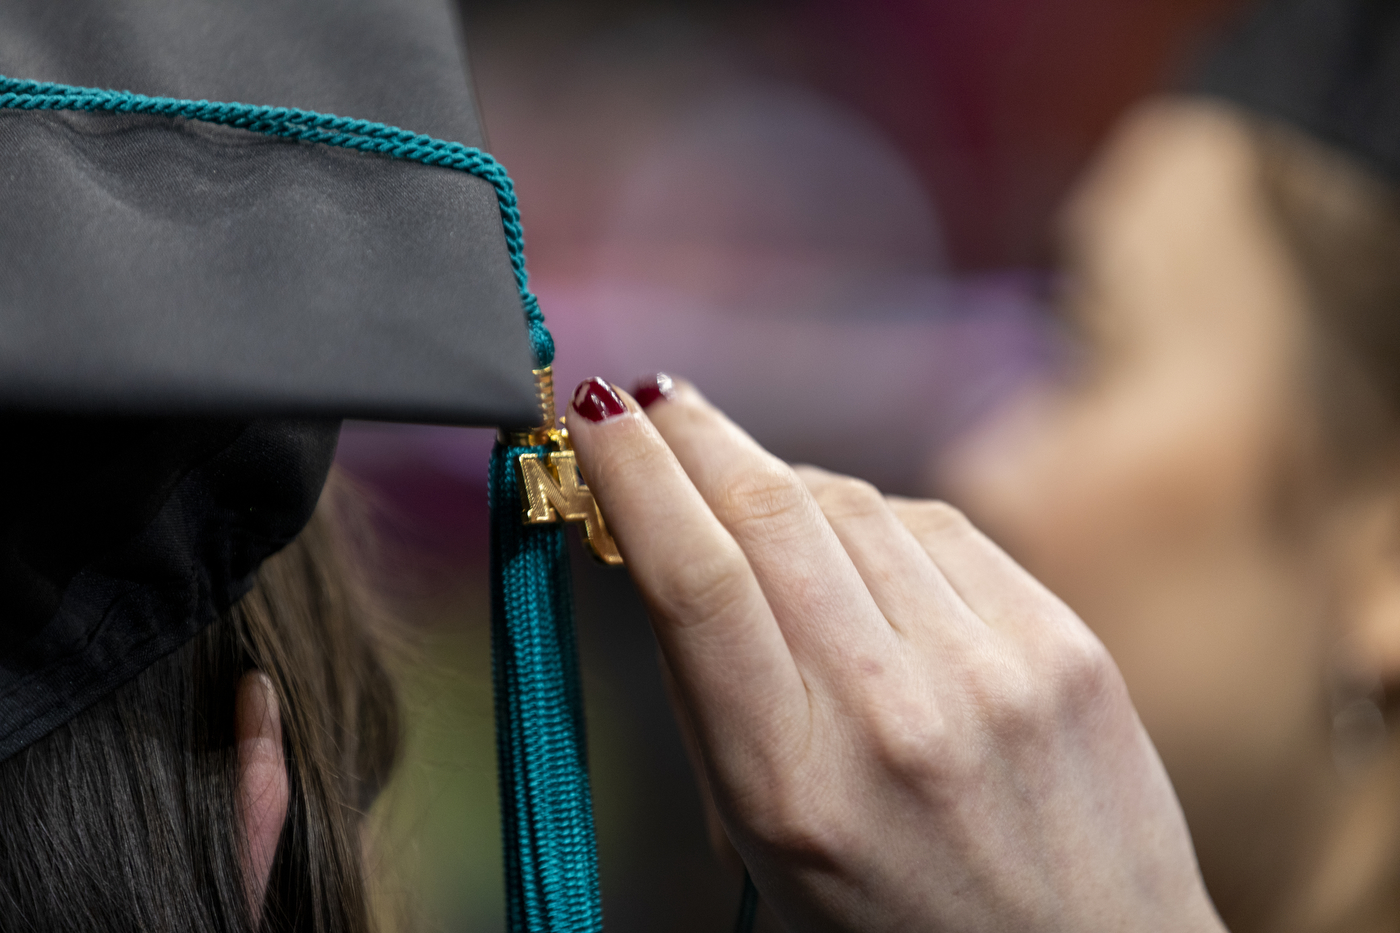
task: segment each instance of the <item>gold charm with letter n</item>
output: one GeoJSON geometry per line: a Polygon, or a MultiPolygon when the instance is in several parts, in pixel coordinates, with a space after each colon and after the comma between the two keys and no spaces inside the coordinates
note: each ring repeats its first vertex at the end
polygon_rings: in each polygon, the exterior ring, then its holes
{"type": "Polygon", "coordinates": [[[556,426],[552,373],[549,368],[534,371],[541,405],[542,424],[532,431],[510,435],[510,442],[517,446],[549,446],[544,458],[534,452],[521,454],[518,459],[519,479],[523,498],[526,504],[523,519],[526,524],[545,524],[560,521],[582,523],[585,539],[593,555],[602,562],[611,565],[622,565],[623,559],[604,521],[595,499],[583,481],[566,431],[556,426]]]}

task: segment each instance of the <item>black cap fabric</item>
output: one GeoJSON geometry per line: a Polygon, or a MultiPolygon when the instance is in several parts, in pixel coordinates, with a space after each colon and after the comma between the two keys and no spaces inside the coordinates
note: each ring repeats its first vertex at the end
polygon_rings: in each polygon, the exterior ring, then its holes
{"type": "MultiPolygon", "coordinates": [[[[0,178],[4,178],[5,208],[0,214],[0,406],[115,411],[307,414],[473,424],[528,424],[537,419],[531,370],[535,365],[492,185],[470,174],[320,145],[298,144],[199,122],[151,116],[0,110],[0,178]]],[[[455,18],[443,0],[192,0],[14,0],[0,5],[0,75],[175,98],[295,107],[383,123],[474,147],[484,145],[455,18]]]]}
{"type": "Polygon", "coordinates": [[[1395,0],[1275,0],[1261,4],[1225,42],[1200,75],[1198,90],[1222,97],[1262,115],[1285,121],[1321,140],[1342,149],[1390,179],[1400,181],[1400,3],[1395,0]]]}
{"type": "MultiPolygon", "coordinates": [[[[530,424],[539,418],[531,371],[536,359],[492,184],[462,171],[165,116],[0,109],[0,446],[0,761],[35,741],[196,634],[248,591],[263,560],[294,538],[308,521],[326,480],[343,416],[500,426],[530,424]]],[[[474,147],[484,145],[454,11],[442,0],[12,0],[0,6],[0,76],[165,97],[299,108],[367,120],[474,147]]]]}
{"type": "Polygon", "coordinates": [[[38,739],[195,635],[247,592],[262,561],[292,540],[309,520],[329,470],[338,435],[338,421],[244,420],[0,415],[0,432],[6,452],[0,467],[0,761],[38,739]]]}

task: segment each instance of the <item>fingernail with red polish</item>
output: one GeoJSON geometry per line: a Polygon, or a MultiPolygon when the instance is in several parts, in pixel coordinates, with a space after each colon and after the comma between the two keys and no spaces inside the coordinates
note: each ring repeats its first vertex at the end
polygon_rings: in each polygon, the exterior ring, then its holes
{"type": "Polygon", "coordinates": [[[624,403],[607,382],[597,377],[592,377],[581,383],[574,393],[571,405],[584,418],[595,423],[601,422],[625,414],[627,409],[624,403]]]}
{"type": "Polygon", "coordinates": [[[632,393],[637,402],[645,409],[657,401],[673,398],[675,393],[674,383],[671,377],[664,373],[658,373],[639,379],[632,393]]]}

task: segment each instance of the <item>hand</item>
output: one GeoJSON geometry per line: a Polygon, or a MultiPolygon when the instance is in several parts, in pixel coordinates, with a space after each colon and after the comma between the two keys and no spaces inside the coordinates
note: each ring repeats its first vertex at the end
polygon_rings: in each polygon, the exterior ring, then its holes
{"type": "Polygon", "coordinates": [[[792,929],[985,931],[1222,930],[1204,888],[1178,802],[1117,670],[1100,642],[1073,613],[948,505],[884,497],[869,484],[810,468],[791,468],[769,454],[686,385],[658,394],[647,410],[592,379],[576,393],[568,424],[584,472],[646,602],[722,823],[770,905],[792,929]]]}

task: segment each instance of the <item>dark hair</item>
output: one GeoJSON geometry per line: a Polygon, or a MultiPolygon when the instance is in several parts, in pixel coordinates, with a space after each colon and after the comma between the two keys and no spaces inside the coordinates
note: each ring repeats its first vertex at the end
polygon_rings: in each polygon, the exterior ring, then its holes
{"type": "Polygon", "coordinates": [[[1310,365],[1323,428],[1335,453],[1331,459],[1347,473],[1383,466],[1400,439],[1400,185],[1345,153],[1291,128],[1270,121],[1247,120],[1257,155],[1264,198],[1276,229],[1289,251],[1305,285],[1312,321],[1310,365]]]}
{"type": "Polygon", "coordinates": [[[360,933],[373,927],[365,889],[359,828],[365,812],[394,763],[399,737],[395,692],[380,657],[378,626],[350,545],[366,531],[352,492],[334,473],[311,521],[295,541],[261,567],[255,587],[217,623],[54,732],[0,764],[0,916],[7,931],[183,931],[227,933],[273,930],[360,933]],[[250,915],[240,864],[234,701],[240,677],[255,668],[270,677],[281,707],[284,750],[289,778],[289,803],[260,918],[250,915]]]}

